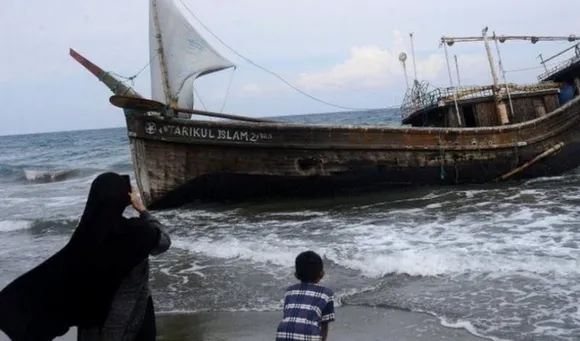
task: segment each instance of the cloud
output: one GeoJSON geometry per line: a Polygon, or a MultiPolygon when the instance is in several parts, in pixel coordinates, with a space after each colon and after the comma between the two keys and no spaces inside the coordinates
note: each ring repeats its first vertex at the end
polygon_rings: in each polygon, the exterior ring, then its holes
{"type": "MultiPolygon", "coordinates": [[[[547,8],[541,0],[528,0],[525,7],[518,3],[495,0],[480,2],[449,0],[434,2],[422,0],[397,1],[393,0],[316,0],[273,1],[266,0],[223,0],[205,1],[183,0],[196,16],[222,40],[238,52],[262,66],[275,72],[307,93],[329,102],[356,107],[395,105],[405,91],[405,80],[397,54],[405,51],[409,56],[407,63],[408,75],[413,75],[408,32],[414,32],[418,77],[439,87],[449,84],[443,49],[437,47],[441,35],[479,35],[483,27],[488,26],[499,34],[567,35],[577,30],[575,16],[580,8],[580,2],[547,8]],[[545,17],[560,18],[556,26],[545,17]],[[503,8],[490,15],[494,8],[503,8]]],[[[148,61],[148,5],[146,0],[51,1],[4,0],[0,16],[3,52],[0,56],[0,100],[3,104],[1,133],[66,129],[105,125],[124,125],[119,109],[108,104],[109,91],[68,55],[68,47],[73,48],[106,70],[127,76],[135,75],[148,61]],[[36,103],[22,111],[22,103],[31,99],[36,103]],[[18,119],[12,119],[12,112],[19,112],[18,119]]],[[[336,109],[303,96],[281,81],[245,62],[211,36],[187,11],[186,17],[217,50],[238,65],[228,98],[231,71],[213,74],[196,81],[196,90],[210,110],[220,110],[226,98],[226,111],[255,115],[296,114],[336,109]]],[[[491,79],[482,44],[457,44],[449,49],[450,57],[458,56],[462,85],[490,83],[491,79]]],[[[507,70],[539,66],[537,56],[541,52],[546,57],[567,47],[568,43],[513,43],[502,45],[502,57],[507,70]]],[[[146,97],[150,91],[149,69],[136,78],[136,89],[146,97]]],[[[510,81],[531,82],[541,70],[508,74],[510,81]]]]}
{"type": "MultiPolygon", "coordinates": [[[[353,47],[350,51],[350,56],[347,60],[321,72],[311,73],[301,73],[298,79],[298,84],[308,89],[329,90],[335,90],[354,85],[359,88],[377,88],[385,86],[396,81],[404,81],[403,70],[401,63],[398,59],[398,53],[376,46],[372,46],[353,47]]],[[[433,54],[424,59],[418,60],[417,65],[417,71],[423,78],[431,79],[437,76],[444,66],[444,58],[438,54],[433,54]]]]}
{"type": "MultiPolygon", "coordinates": [[[[350,48],[350,53],[346,59],[333,65],[314,72],[301,72],[289,82],[304,91],[330,92],[353,91],[365,91],[383,89],[388,87],[403,88],[405,84],[405,71],[399,59],[399,54],[404,51],[408,56],[406,63],[407,75],[409,82],[414,76],[412,59],[410,48],[406,46],[400,31],[393,30],[393,48],[382,48],[376,45],[355,46],[350,48]]],[[[448,82],[448,75],[444,52],[441,48],[439,52],[423,53],[417,53],[416,60],[417,75],[419,79],[447,86],[448,82]]],[[[270,97],[279,96],[294,90],[289,86],[281,82],[273,83],[260,83],[252,82],[245,84],[238,89],[237,95],[241,97],[270,97]]],[[[469,70],[469,74],[462,80],[471,81],[481,78],[488,74],[486,67],[487,60],[483,54],[463,54],[458,56],[458,62],[461,68],[465,71],[469,70]]],[[[455,67],[453,55],[449,55],[454,84],[457,84],[455,67]]]]}

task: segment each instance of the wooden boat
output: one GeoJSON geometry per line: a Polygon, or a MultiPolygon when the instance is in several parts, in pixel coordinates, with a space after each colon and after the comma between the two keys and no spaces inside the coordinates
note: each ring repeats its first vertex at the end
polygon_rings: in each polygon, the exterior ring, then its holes
{"type": "MultiPolygon", "coordinates": [[[[250,119],[246,121],[212,121],[190,118],[221,114],[193,109],[193,81],[198,77],[234,66],[215,51],[184,18],[172,0],[150,0],[150,33],[152,101],[147,100],[120,80],[71,49],[71,55],[116,94],[110,101],[124,110],[136,180],[145,202],[152,209],[171,208],[198,200],[247,200],[256,197],[307,195],[329,195],[402,186],[468,184],[557,175],[577,167],[580,163],[580,101],[577,90],[572,96],[569,86],[578,80],[580,73],[571,65],[559,71],[558,83],[547,80],[530,86],[499,85],[495,76],[493,85],[478,87],[454,87],[430,90],[417,80],[409,90],[402,106],[403,127],[373,126],[291,124],[250,119]]],[[[441,39],[445,46],[472,38],[445,38],[441,39]]],[[[485,31],[482,37],[489,54],[488,39],[505,41],[506,37],[487,37],[485,31]]]]}

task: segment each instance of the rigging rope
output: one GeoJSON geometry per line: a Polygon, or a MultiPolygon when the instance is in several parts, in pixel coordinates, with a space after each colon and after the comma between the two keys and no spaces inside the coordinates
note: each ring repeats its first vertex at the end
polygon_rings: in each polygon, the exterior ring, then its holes
{"type": "Polygon", "coordinates": [[[108,73],[116,76],[127,81],[131,81],[131,86],[134,86],[134,80],[146,69],[150,66],[152,62],[156,59],[159,54],[158,51],[154,56],[150,58],[146,65],[140,69],[137,73],[132,76],[128,77],[119,74],[111,71],[107,72],[108,73]]]}
{"type": "Polygon", "coordinates": [[[339,108],[347,110],[373,110],[368,108],[357,108],[349,107],[333,104],[315,97],[305,92],[289,82],[277,74],[261,66],[244,56],[239,53],[227,44],[211,31],[189,8],[184,2],[183,0],[179,0],[184,7],[201,26],[217,40],[221,43],[227,48],[235,54],[247,62],[264,71],[272,75],[280,80],[290,87],[297,91],[303,95],[312,99],[316,101],[330,106],[339,108]]]}
{"type": "Polygon", "coordinates": [[[196,94],[203,107],[206,112],[207,110],[207,108],[203,101],[201,97],[196,90],[194,86],[193,88],[193,92],[194,90],[195,96],[196,94]]]}
{"type": "Polygon", "coordinates": [[[222,113],[227,101],[232,83],[234,74],[237,68],[234,66],[233,70],[231,74],[227,89],[225,99],[224,97],[224,101],[220,110],[220,113],[222,113]]]}
{"type": "Polygon", "coordinates": [[[518,72],[529,71],[541,69],[544,69],[544,66],[541,66],[537,67],[533,67],[525,68],[510,70],[506,70],[503,72],[507,73],[518,72]]]}
{"type": "MultiPolygon", "coordinates": [[[[300,93],[314,100],[327,105],[347,110],[386,110],[399,109],[401,105],[394,105],[378,108],[356,108],[337,105],[331,103],[317,98],[303,91],[287,81],[277,74],[257,64],[239,53],[228,45],[218,37],[206,26],[199,19],[182,0],[179,0],[185,8],[200,24],[203,27],[215,38],[231,51],[247,62],[264,71],[276,77],[286,84],[300,93]]],[[[128,77],[111,71],[107,72],[108,73],[130,82],[133,87],[135,84],[134,80],[150,66],[155,59],[160,55],[158,51],[154,56],[150,58],[146,64],[138,72],[133,75],[128,77]]],[[[234,66],[229,82],[224,101],[220,110],[220,114],[225,107],[230,92],[234,74],[237,68],[238,67],[234,66]]],[[[202,99],[194,88],[194,91],[206,111],[207,109],[202,99]]],[[[343,89],[343,88],[333,84],[333,86],[343,89]]],[[[352,89],[347,89],[345,90],[352,91],[352,89]]]]}

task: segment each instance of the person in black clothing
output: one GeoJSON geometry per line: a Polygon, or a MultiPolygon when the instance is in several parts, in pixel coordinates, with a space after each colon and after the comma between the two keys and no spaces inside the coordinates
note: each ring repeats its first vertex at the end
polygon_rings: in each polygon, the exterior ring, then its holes
{"type": "Polygon", "coordinates": [[[80,338],[95,340],[103,339],[114,340],[155,340],[155,325],[152,302],[144,272],[148,274],[148,256],[166,251],[171,243],[167,234],[162,231],[160,223],[152,218],[140,202],[128,182],[116,173],[103,173],[93,181],[82,217],[68,243],[56,253],[42,263],[13,281],[0,292],[0,329],[13,341],[47,341],[63,335],[73,326],[78,326],[80,338]],[[131,318],[123,320],[129,328],[120,335],[116,325],[111,324],[111,318],[116,319],[115,314],[121,301],[125,311],[131,311],[131,318]],[[140,295],[146,294],[144,307],[141,299],[127,300],[128,295],[136,286],[134,280],[138,276],[141,289],[136,292],[140,295]],[[139,218],[124,218],[123,211],[131,204],[140,212],[139,218]],[[97,336],[92,330],[107,333],[97,336]],[[126,303],[135,305],[130,309],[125,308],[126,303]],[[142,273],[136,277],[136,269],[142,273]]]}

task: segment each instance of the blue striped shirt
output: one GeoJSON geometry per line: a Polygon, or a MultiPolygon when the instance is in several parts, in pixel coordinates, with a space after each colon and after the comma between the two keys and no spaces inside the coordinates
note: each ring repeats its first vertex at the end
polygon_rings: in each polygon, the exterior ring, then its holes
{"type": "Polygon", "coordinates": [[[301,283],[290,286],[286,291],[284,303],[284,312],[283,319],[278,326],[276,336],[276,341],[316,341],[321,340],[321,325],[331,322],[335,320],[334,301],[334,295],[333,291],[319,284],[307,283],[301,283]]]}

